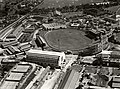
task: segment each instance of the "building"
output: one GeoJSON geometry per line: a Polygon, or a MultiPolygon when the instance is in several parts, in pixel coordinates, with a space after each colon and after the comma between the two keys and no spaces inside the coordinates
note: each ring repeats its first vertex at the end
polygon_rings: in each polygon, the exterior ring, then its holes
{"type": "Polygon", "coordinates": [[[108,59],[106,58],[116,59],[120,59],[120,52],[118,51],[104,51],[106,50],[102,51],[99,55],[103,58],[108,59]]]}
{"type": "Polygon", "coordinates": [[[6,49],[7,53],[9,54],[13,54],[20,53],[20,51],[17,47],[13,46],[8,46],[6,49]]]}
{"type": "Polygon", "coordinates": [[[33,39],[33,35],[35,34],[31,33],[24,33],[23,31],[23,33],[17,40],[21,43],[29,42],[33,39]]]}
{"type": "Polygon", "coordinates": [[[49,66],[43,71],[42,72],[40,75],[42,76],[36,76],[38,77],[34,79],[36,80],[31,81],[27,87],[25,88],[28,89],[39,89],[43,86],[47,76],[48,76],[48,75],[50,71],[50,67],[49,66]],[[33,81],[34,81],[34,82],[33,83],[33,81]]]}
{"type": "Polygon", "coordinates": [[[37,35],[35,41],[35,42],[37,46],[37,47],[41,47],[42,49],[43,51],[44,49],[44,47],[48,45],[47,44],[43,38],[41,36],[37,35]]]}
{"type": "Polygon", "coordinates": [[[98,55],[101,59],[102,57],[103,66],[116,67],[120,67],[120,52],[118,51],[103,51],[99,54],[98,55]]]}
{"type": "Polygon", "coordinates": [[[9,74],[4,75],[6,76],[1,80],[0,86],[1,84],[0,89],[25,89],[31,81],[31,80],[35,78],[35,76],[38,76],[35,74],[38,69],[39,66],[41,72],[42,68],[42,67],[32,63],[22,62],[19,63],[12,68],[8,73],[9,74]]]}
{"type": "Polygon", "coordinates": [[[74,70],[68,70],[63,78],[60,82],[60,84],[59,84],[57,89],[77,89],[75,88],[76,86],[77,81],[78,83],[79,77],[79,72],[78,72],[74,70]]]}
{"type": "Polygon", "coordinates": [[[120,77],[118,76],[114,76],[112,79],[112,88],[120,88],[120,77]]]}
{"type": "Polygon", "coordinates": [[[12,35],[16,37],[17,40],[23,33],[24,29],[22,26],[22,25],[23,24],[19,25],[21,23],[17,24],[20,26],[16,27],[14,31],[10,33],[12,34],[9,35],[12,35]]]}
{"type": "Polygon", "coordinates": [[[0,47],[5,48],[9,46],[16,46],[20,43],[17,41],[13,41],[9,42],[5,42],[0,45],[2,46],[0,47]]]}
{"type": "Polygon", "coordinates": [[[51,23],[47,24],[43,24],[44,29],[47,30],[52,30],[57,29],[66,28],[68,27],[64,24],[58,23],[51,23]]]}
{"type": "Polygon", "coordinates": [[[18,47],[19,50],[22,51],[29,51],[27,50],[31,49],[32,45],[31,46],[30,42],[24,42],[26,43],[21,43],[18,47]]]}
{"type": "Polygon", "coordinates": [[[16,40],[16,36],[13,34],[11,34],[7,36],[5,40],[5,41],[9,41],[7,42],[11,41],[15,41],[16,40]]]}
{"type": "Polygon", "coordinates": [[[44,66],[49,66],[47,65],[54,67],[61,67],[65,62],[65,56],[64,52],[58,52],[48,51],[44,51],[36,49],[32,49],[28,51],[27,50],[27,54],[26,52],[27,56],[26,61],[36,63],[38,63],[44,66]]]}

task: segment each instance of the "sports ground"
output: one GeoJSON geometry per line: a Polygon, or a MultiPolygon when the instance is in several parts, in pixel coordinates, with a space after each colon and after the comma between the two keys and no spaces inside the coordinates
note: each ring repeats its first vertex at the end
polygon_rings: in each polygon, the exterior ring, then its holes
{"type": "Polygon", "coordinates": [[[56,30],[47,32],[45,35],[45,39],[48,45],[52,48],[59,51],[65,51],[69,50],[74,51],[78,51],[86,47],[92,43],[92,40],[85,36],[84,34],[85,33],[79,30],[71,29],[59,29],[61,30],[56,30]]]}

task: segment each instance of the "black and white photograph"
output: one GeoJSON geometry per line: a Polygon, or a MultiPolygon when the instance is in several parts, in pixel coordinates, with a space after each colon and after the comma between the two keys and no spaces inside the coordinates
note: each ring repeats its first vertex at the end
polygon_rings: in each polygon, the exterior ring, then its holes
{"type": "Polygon", "coordinates": [[[0,89],[120,89],[120,0],[0,0],[0,89]]]}

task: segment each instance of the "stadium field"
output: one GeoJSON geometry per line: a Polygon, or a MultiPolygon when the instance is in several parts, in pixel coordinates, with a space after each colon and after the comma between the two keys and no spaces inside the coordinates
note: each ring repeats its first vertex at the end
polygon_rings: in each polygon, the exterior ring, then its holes
{"type": "Polygon", "coordinates": [[[92,40],[85,36],[83,32],[79,30],[71,29],[59,29],[61,30],[56,30],[48,32],[45,34],[45,39],[48,45],[52,48],[59,51],[65,51],[69,50],[74,51],[79,51],[79,50],[84,48],[91,44],[92,42],[92,40]]]}

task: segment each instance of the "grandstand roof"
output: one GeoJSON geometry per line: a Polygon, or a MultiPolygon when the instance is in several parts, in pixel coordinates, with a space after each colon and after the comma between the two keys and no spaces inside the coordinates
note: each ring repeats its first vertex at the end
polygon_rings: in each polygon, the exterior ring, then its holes
{"type": "Polygon", "coordinates": [[[59,27],[66,28],[66,25],[65,24],[55,23],[51,23],[49,24],[43,24],[43,26],[47,29],[54,29],[52,28],[56,29],[61,28],[59,27]]]}

